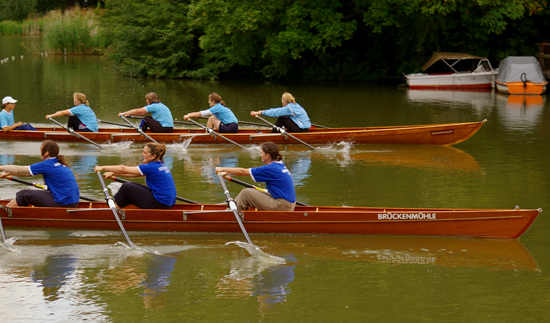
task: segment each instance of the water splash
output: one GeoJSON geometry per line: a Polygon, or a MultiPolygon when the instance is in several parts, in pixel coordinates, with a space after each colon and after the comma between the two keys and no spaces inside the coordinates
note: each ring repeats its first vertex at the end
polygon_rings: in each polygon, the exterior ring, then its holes
{"type": "Polygon", "coordinates": [[[0,246],[5,249],[11,252],[18,253],[22,252],[21,251],[20,249],[16,248],[13,246],[15,242],[16,242],[18,238],[16,237],[12,237],[8,239],[7,239],[3,242],[4,243],[0,242],[0,246]]]}
{"type": "Polygon", "coordinates": [[[234,244],[246,250],[251,256],[261,260],[264,262],[274,264],[285,264],[286,262],[284,258],[279,257],[268,254],[263,251],[257,246],[247,243],[239,241],[226,242],[225,246],[226,245],[234,244]]]}
{"type": "Polygon", "coordinates": [[[187,149],[189,145],[190,145],[192,141],[192,137],[186,139],[182,142],[174,143],[166,145],[170,148],[170,150],[182,153],[183,152],[187,152],[187,149]]]}
{"type": "Polygon", "coordinates": [[[122,141],[121,142],[102,144],[99,145],[103,148],[106,148],[118,151],[129,150],[133,142],[131,141],[122,141]]]}
{"type": "Polygon", "coordinates": [[[340,141],[342,142],[335,143],[331,143],[326,146],[322,147],[318,147],[318,150],[325,153],[338,153],[349,154],[353,147],[354,146],[352,142],[340,141]]]}
{"type": "Polygon", "coordinates": [[[114,196],[118,191],[122,185],[122,183],[118,182],[111,182],[111,183],[107,185],[107,188],[111,190],[111,196],[114,196]]]}

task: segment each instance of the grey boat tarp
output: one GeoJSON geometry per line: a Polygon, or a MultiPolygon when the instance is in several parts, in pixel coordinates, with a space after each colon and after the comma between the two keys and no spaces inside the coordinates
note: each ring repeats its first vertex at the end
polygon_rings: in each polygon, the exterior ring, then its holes
{"type": "Polygon", "coordinates": [[[496,79],[496,81],[500,83],[517,82],[523,82],[521,76],[524,72],[526,75],[525,79],[533,83],[545,83],[546,80],[539,62],[534,56],[509,56],[500,62],[499,67],[499,73],[496,79]]]}

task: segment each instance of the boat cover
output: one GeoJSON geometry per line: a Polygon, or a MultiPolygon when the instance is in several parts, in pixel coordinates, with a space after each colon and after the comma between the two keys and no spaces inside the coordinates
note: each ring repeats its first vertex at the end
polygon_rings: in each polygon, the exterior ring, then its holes
{"type": "Polygon", "coordinates": [[[499,73],[496,79],[499,83],[518,82],[523,82],[521,75],[525,72],[527,80],[533,83],[545,83],[546,81],[541,66],[538,61],[534,56],[509,56],[500,62],[499,67],[499,73]]]}
{"type": "Polygon", "coordinates": [[[422,68],[422,71],[425,71],[431,66],[438,61],[444,59],[485,59],[485,57],[480,57],[472,55],[465,53],[461,53],[439,52],[433,52],[432,57],[426,62],[422,68]]]}

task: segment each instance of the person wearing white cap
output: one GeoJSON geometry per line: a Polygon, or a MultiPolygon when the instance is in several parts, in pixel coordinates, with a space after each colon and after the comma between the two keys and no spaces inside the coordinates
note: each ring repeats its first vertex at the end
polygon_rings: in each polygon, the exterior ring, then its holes
{"type": "Polygon", "coordinates": [[[0,111],[0,125],[1,129],[5,132],[13,130],[28,130],[37,131],[34,127],[27,123],[20,122],[14,123],[14,115],[13,111],[15,107],[17,101],[10,96],[7,96],[2,99],[2,111],[0,111]]]}
{"type": "Polygon", "coordinates": [[[45,118],[49,120],[51,118],[63,116],[69,116],[69,118],[67,126],[75,131],[82,132],[98,132],[98,124],[96,116],[94,111],[90,108],[89,103],[84,93],[74,93],[73,96],[74,107],[70,109],[57,111],[53,114],[46,115],[45,118]]]}

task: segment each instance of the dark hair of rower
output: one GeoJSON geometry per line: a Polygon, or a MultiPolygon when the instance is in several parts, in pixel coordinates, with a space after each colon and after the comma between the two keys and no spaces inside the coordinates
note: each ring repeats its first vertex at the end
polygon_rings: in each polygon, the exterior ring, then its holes
{"type": "Polygon", "coordinates": [[[148,100],[152,103],[159,103],[161,102],[158,96],[155,92],[151,92],[145,95],[146,100],[148,100]]]}
{"type": "Polygon", "coordinates": [[[261,145],[261,150],[266,154],[270,155],[271,159],[275,161],[279,161],[283,158],[279,151],[279,148],[275,143],[271,142],[266,142],[261,145]]]}
{"type": "Polygon", "coordinates": [[[166,152],[166,148],[164,144],[155,143],[151,142],[152,143],[147,143],[145,146],[149,148],[150,152],[152,155],[156,155],[155,159],[152,161],[163,161],[163,158],[166,152]]]}
{"type": "Polygon", "coordinates": [[[215,92],[213,92],[213,93],[209,95],[209,99],[216,103],[220,103],[225,106],[227,106],[225,102],[222,100],[220,95],[215,92]]]}
{"type": "Polygon", "coordinates": [[[65,160],[63,155],[59,155],[60,150],[58,145],[55,141],[51,140],[46,140],[42,143],[41,148],[41,156],[43,156],[47,151],[48,153],[50,158],[55,157],[56,157],[58,162],[64,166],[68,166],[67,162],[65,160]]]}

